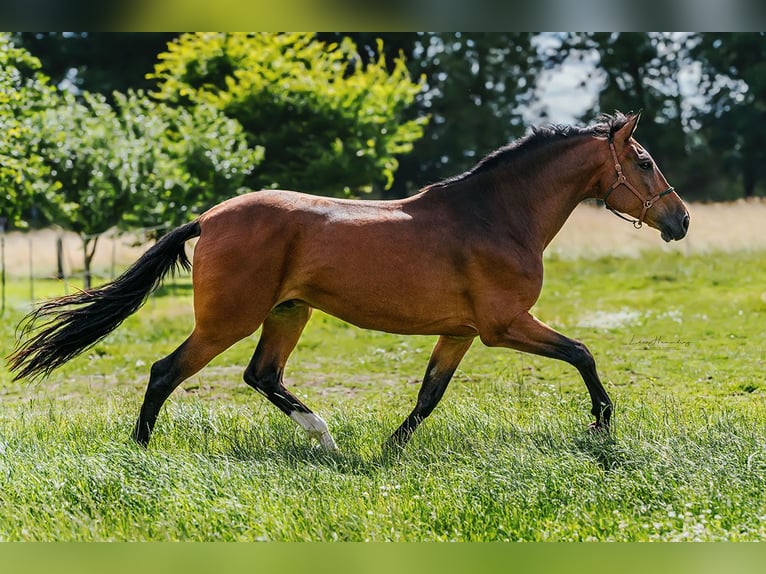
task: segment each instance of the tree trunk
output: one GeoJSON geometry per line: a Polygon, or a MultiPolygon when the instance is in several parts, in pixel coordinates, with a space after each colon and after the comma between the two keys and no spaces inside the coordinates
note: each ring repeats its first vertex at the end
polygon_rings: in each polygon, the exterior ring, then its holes
{"type": "Polygon", "coordinates": [[[99,236],[81,236],[83,242],[84,264],[84,289],[88,291],[91,287],[91,263],[94,256],[99,236]]]}
{"type": "Polygon", "coordinates": [[[65,277],[64,273],[63,250],[63,238],[61,234],[58,234],[56,238],[56,247],[57,269],[56,278],[62,281],[65,277]]]}
{"type": "Polygon", "coordinates": [[[743,171],[743,188],[744,198],[750,198],[754,196],[754,192],[755,188],[756,180],[755,170],[753,166],[749,164],[745,164],[743,171]]]}

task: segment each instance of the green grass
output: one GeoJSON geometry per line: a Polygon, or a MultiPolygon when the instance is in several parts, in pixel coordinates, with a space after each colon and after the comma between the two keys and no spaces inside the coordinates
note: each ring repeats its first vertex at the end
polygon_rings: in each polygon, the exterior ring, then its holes
{"type": "MultiPolygon", "coordinates": [[[[762,540],[766,534],[766,382],[763,340],[766,311],[766,253],[747,253],[691,257],[656,252],[634,259],[547,261],[545,290],[534,311],[541,319],[589,344],[616,409],[612,436],[587,433],[589,401],[583,384],[572,367],[550,360],[474,344],[439,406],[402,453],[383,453],[379,446],[412,408],[434,338],[402,337],[359,330],[317,312],[288,365],[287,379],[292,389],[326,419],[341,450],[337,455],[320,452],[291,421],[242,383],[241,372],[254,348],[255,338],[239,343],[176,391],[162,412],[149,450],[142,450],[127,440],[143,395],[150,363],[174,349],[192,327],[188,281],[163,291],[106,340],[38,385],[12,383],[6,371],[0,374],[0,535],[1,540],[714,540],[762,540]]],[[[26,285],[13,282],[0,331],[5,350],[12,346],[14,327],[25,308],[26,285]]],[[[55,295],[61,286],[41,282],[35,292],[55,295]]]]}

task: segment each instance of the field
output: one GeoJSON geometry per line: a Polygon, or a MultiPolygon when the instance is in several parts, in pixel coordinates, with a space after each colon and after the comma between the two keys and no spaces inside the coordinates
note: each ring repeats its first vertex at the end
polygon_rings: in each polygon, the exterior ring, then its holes
{"type": "MultiPolygon", "coordinates": [[[[321,541],[762,540],[766,535],[766,388],[764,336],[766,313],[766,251],[755,240],[744,246],[724,240],[744,235],[746,214],[765,206],[754,204],[732,219],[731,234],[689,236],[689,246],[664,247],[654,231],[635,232],[625,223],[610,239],[594,238],[590,245],[570,239],[584,232],[567,225],[547,258],[545,287],[534,313],[552,326],[589,344],[616,409],[612,435],[589,434],[589,401],[582,381],[569,365],[474,343],[440,404],[403,452],[383,452],[381,444],[412,408],[434,338],[402,337],[356,329],[317,312],[286,369],[289,386],[327,421],[341,450],[335,455],[319,451],[293,423],[242,382],[242,372],[257,338],[241,341],[175,392],[164,408],[148,451],[127,440],[144,393],[149,365],[176,347],[192,327],[190,282],[184,277],[162,290],[104,342],[39,384],[13,383],[4,369],[0,374],[0,540],[238,540],[321,541]],[[631,242],[655,246],[624,251],[631,242]]],[[[15,324],[28,306],[28,284],[17,276],[9,282],[8,306],[0,328],[3,350],[11,350],[15,324]]],[[[63,284],[40,279],[34,287],[37,297],[63,293],[63,284]]],[[[612,216],[598,212],[597,226],[612,226],[612,216]]]]}

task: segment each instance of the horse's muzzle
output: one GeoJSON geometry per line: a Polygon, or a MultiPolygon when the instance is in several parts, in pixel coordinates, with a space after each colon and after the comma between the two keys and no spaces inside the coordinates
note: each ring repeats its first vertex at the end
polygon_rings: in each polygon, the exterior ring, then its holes
{"type": "Polygon", "coordinates": [[[668,242],[672,240],[682,240],[687,234],[690,222],[690,215],[685,211],[679,216],[670,218],[661,225],[661,236],[664,241],[668,242]]]}

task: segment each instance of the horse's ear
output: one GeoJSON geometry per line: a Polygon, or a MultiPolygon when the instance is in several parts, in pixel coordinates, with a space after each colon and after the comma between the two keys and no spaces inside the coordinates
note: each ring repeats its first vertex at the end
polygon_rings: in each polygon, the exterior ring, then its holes
{"type": "Polygon", "coordinates": [[[632,137],[634,132],[635,132],[636,128],[641,116],[642,110],[639,110],[638,112],[634,114],[632,118],[632,122],[633,126],[629,137],[632,137]]]}
{"type": "Polygon", "coordinates": [[[614,139],[626,144],[634,134],[641,115],[641,111],[636,113],[627,115],[628,119],[624,126],[615,132],[614,139]]]}

